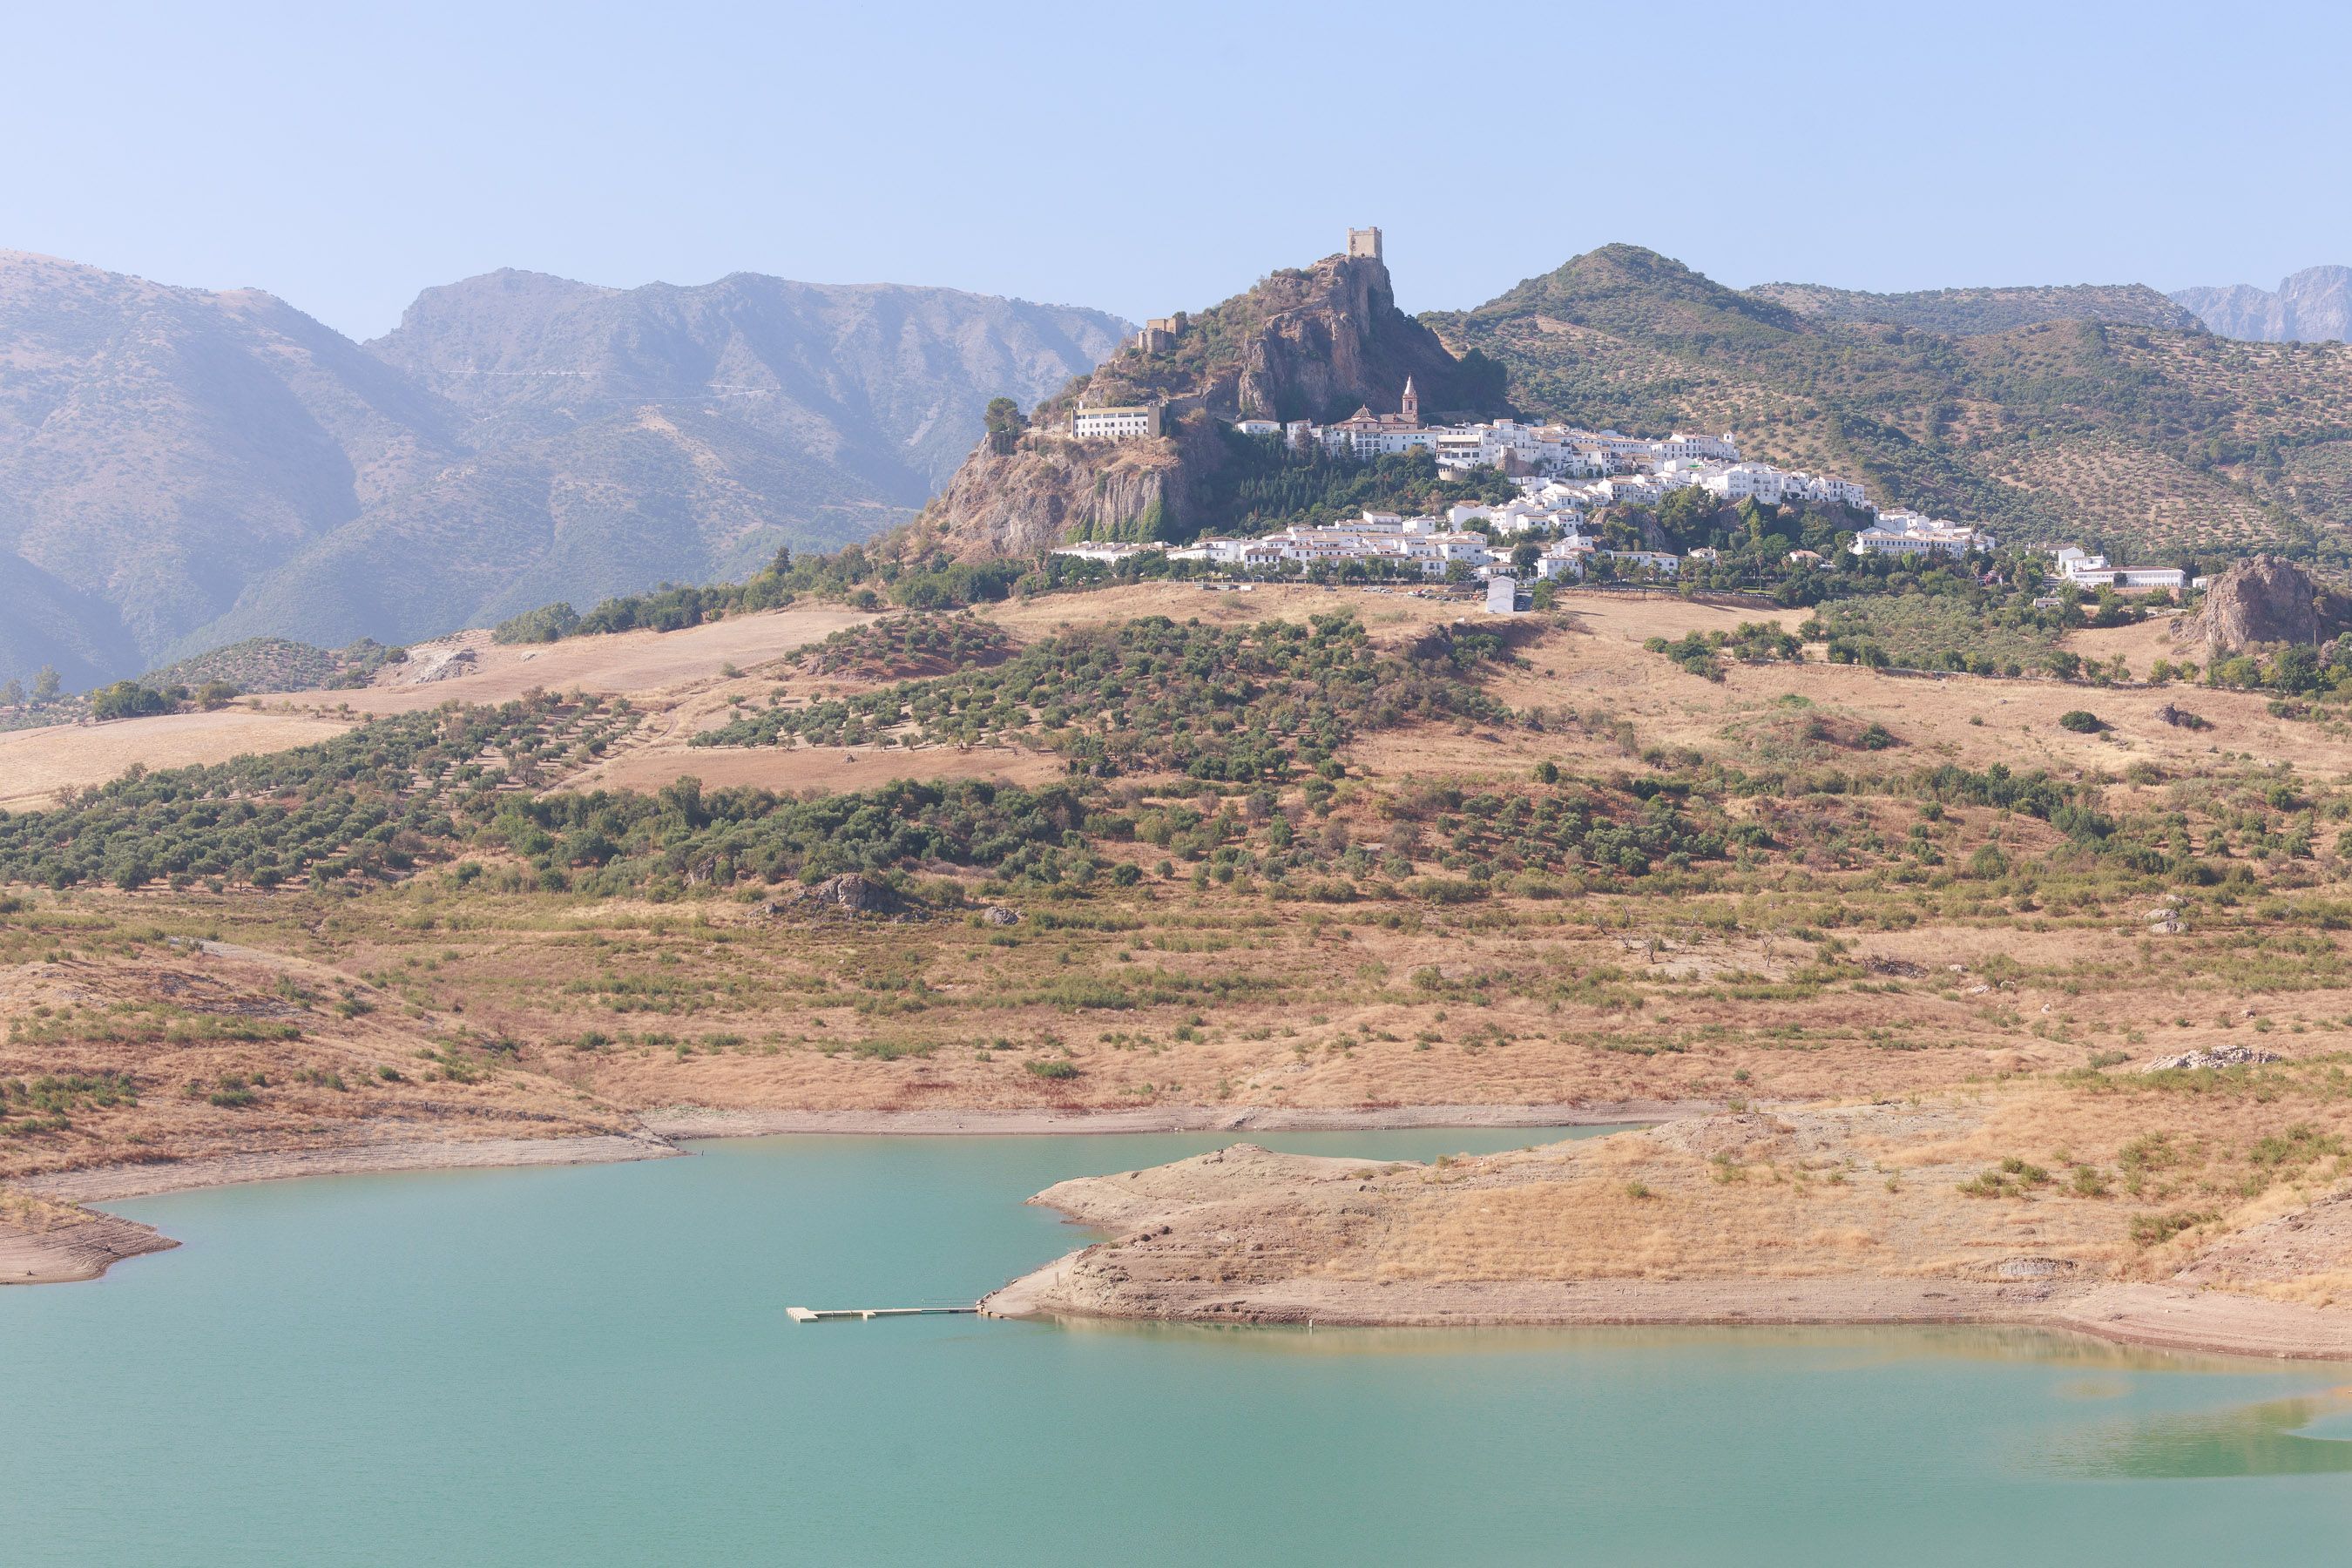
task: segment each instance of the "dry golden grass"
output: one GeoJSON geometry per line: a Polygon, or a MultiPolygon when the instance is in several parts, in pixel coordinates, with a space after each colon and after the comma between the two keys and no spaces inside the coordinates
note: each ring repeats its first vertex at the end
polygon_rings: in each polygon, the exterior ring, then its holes
{"type": "Polygon", "coordinates": [[[257,712],[241,705],[218,710],[20,731],[0,735],[0,811],[32,811],[54,805],[61,793],[107,783],[135,764],[152,770],[221,763],[242,753],[282,750],[329,738],[352,727],[350,721],[277,712],[257,712]]]}

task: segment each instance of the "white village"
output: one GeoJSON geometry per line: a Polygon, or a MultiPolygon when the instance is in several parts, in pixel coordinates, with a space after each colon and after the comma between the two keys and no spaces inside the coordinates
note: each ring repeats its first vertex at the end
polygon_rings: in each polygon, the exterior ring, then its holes
{"type": "MultiPolygon", "coordinates": [[[[1752,500],[1762,505],[1805,504],[1847,509],[1861,521],[1848,548],[1853,556],[1960,558],[1994,550],[1998,542],[1989,531],[1906,509],[1876,507],[1857,480],[1742,459],[1736,434],[1675,431],[1661,438],[1503,418],[1467,423],[1425,424],[1417,389],[1409,376],[1394,413],[1376,413],[1367,405],[1333,423],[1245,416],[1227,422],[1241,437],[1279,444],[1286,452],[1360,462],[1425,451],[1444,477],[1501,475],[1518,493],[1507,501],[1453,503],[1441,517],[1368,510],[1356,519],[1245,536],[1206,536],[1182,544],[1091,540],[1056,548],[1054,555],[1111,566],[1153,552],[1221,574],[1252,577],[1352,564],[1370,576],[1489,584],[1489,605],[1505,609],[1524,580],[1661,584],[1679,579],[1687,562],[1713,563],[1718,552],[1702,546],[1685,554],[1605,543],[1598,527],[1610,508],[1654,508],[1675,491],[1696,488],[1727,506],[1752,500]],[[1528,542],[1543,546],[1530,566],[1520,551],[1528,542]]],[[[2055,553],[2056,582],[2084,591],[2150,592],[2189,585],[2180,568],[2128,568],[2071,546],[2055,553]]],[[[1158,439],[1167,433],[1171,405],[1155,402],[1072,409],[1066,434],[1082,443],[1158,439]]],[[[1183,329],[1181,318],[1154,319],[1137,333],[1135,347],[1147,353],[1167,347],[1183,329]]],[[[1379,229],[1349,230],[1349,255],[1380,256],[1379,229]]],[[[1796,550],[1790,565],[1822,563],[1816,552],[1796,550]]]]}

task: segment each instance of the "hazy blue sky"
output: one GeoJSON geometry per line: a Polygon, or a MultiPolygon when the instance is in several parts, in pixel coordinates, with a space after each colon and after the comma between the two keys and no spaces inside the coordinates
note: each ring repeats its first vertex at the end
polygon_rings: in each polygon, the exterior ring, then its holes
{"type": "Polygon", "coordinates": [[[1734,285],[1793,279],[1880,289],[2023,281],[2263,282],[2316,262],[2352,262],[2342,163],[2352,129],[2343,76],[2352,28],[2340,6],[1752,6],[1501,4],[781,5],[417,4],[372,18],[305,5],[23,5],[9,16],[0,108],[0,241],[177,283],[267,288],[355,336],[383,331],[420,288],[507,265],[606,283],[700,282],[741,268],[816,280],[934,282],[1142,314],[1210,303],[1269,268],[1329,253],[1348,224],[1379,223],[1405,307],[1465,306],[1611,239],[1650,245],[1734,285]]]}

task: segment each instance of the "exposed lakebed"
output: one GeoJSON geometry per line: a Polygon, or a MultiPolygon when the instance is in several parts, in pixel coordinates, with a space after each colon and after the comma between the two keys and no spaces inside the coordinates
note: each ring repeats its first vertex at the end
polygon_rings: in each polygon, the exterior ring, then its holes
{"type": "MultiPolygon", "coordinates": [[[[697,1158],[620,1165],[337,1177],[176,1194],[112,1206],[188,1244],[85,1285],[0,1292],[0,1538],[14,1559],[46,1563],[489,1562],[2190,1562],[2317,1552],[2351,1533],[2352,1368],[2156,1356],[2061,1335],[1979,1330],[1250,1331],[935,1320],[793,1328],[782,1308],[961,1303],[1086,1238],[1023,1198],[1059,1179],[1171,1160],[1234,1140],[1205,1134],[985,1139],[772,1138],[700,1144],[697,1158]]],[[[1272,1148],[1390,1159],[1518,1146],[1559,1132],[1423,1131],[1249,1135],[1272,1148]]]]}

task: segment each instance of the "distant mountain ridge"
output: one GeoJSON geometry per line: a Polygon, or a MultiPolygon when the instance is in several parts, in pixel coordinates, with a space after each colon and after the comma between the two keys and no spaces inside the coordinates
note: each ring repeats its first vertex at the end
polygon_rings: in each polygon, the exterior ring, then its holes
{"type": "Polygon", "coordinates": [[[77,688],[259,635],[338,647],[361,637],[409,641],[562,596],[586,602],[670,579],[698,582],[738,574],[784,542],[824,548],[867,536],[911,516],[968,451],[991,395],[1034,402],[1101,359],[1129,330],[1117,316],[939,289],[814,285],[740,273],[698,288],[610,289],[507,271],[425,291],[392,334],[360,346],[265,292],[174,288],[50,258],[0,251],[0,680],[52,664],[77,688]]]}
{"type": "Polygon", "coordinates": [[[1993,333],[2059,320],[2095,321],[2170,330],[2195,330],[2200,319],[2191,310],[2143,284],[1957,288],[1883,295],[1810,284],[1769,283],[1747,291],[1802,314],[1836,321],[1888,323],[1956,336],[1993,333]]]}
{"type": "Polygon", "coordinates": [[[2352,267],[2323,266],[2303,269],[2284,279],[2275,291],[2245,285],[2193,288],[2174,291],[2169,297],[2201,319],[2213,331],[2237,339],[2265,342],[2352,342],[2352,267]]]}

